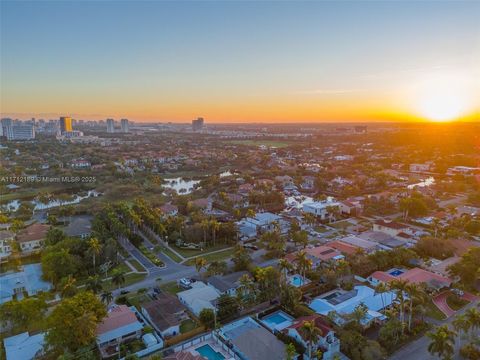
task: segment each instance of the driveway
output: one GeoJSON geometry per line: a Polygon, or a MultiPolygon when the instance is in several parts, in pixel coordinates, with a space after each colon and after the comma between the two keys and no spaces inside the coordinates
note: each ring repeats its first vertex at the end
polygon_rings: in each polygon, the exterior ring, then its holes
{"type": "Polygon", "coordinates": [[[450,294],[450,291],[444,291],[433,298],[432,300],[439,310],[443,312],[446,316],[448,318],[454,315],[455,311],[449,307],[448,303],[447,302],[447,298],[450,294]]]}

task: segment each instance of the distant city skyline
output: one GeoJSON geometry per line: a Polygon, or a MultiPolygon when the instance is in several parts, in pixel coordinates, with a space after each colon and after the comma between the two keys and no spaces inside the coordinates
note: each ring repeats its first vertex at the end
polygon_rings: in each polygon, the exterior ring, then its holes
{"type": "Polygon", "coordinates": [[[278,122],[346,122],[430,120],[434,121],[463,120],[480,120],[480,2],[470,1],[414,2],[189,2],[1,1],[0,6],[0,116],[24,119],[33,117],[49,119],[67,116],[77,119],[91,120],[127,118],[135,122],[189,122],[201,115],[207,123],[278,122]]]}

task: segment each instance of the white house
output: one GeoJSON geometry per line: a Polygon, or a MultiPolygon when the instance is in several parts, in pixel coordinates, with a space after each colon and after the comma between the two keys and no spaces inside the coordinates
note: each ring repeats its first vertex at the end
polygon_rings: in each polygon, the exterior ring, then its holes
{"type": "Polygon", "coordinates": [[[182,303],[188,308],[197,316],[198,316],[203,309],[211,309],[215,311],[216,307],[215,305],[215,301],[220,295],[216,289],[212,286],[206,284],[200,281],[196,281],[198,282],[193,283],[191,289],[187,290],[177,293],[177,296],[181,303],[182,303]]]}
{"type": "Polygon", "coordinates": [[[303,205],[303,211],[305,212],[314,214],[322,220],[326,219],[330,216],[329,211],[330,208],[334,208],[341,209],[341,203],[330,197],[325,200],[319,201],[305,202],[303,205]]]}

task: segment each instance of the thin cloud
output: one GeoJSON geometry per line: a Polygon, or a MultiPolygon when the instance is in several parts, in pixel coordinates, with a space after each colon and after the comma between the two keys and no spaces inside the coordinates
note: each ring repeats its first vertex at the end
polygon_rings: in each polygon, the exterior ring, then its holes
{"type": "Polygon", "coordinates": [[[314,94],[323,95],[339,95],[365,91],[365,89],[314,89],[310,90],[307,90],[297,91],[294,93],[299,94],[309,94],[316,95],[314,94]]]}

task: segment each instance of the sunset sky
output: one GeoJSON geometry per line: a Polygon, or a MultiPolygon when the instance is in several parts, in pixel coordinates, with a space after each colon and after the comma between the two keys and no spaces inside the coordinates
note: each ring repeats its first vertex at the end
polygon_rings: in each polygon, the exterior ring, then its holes
{"type": "Polygon", "coordinates": [[[54,118],[61,115],[70,115],[80,119],[128,118],[135,121],[187,121],[202,115],[208,122],[252,122],[371,121],[480,119],[480,1],[368,2],[246,2],[76,1],[33,2],[21,1],[1,1],[0,115],[18,118],[54,118]]]}

